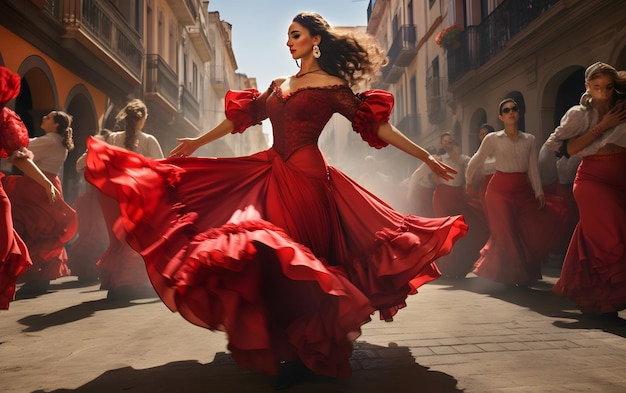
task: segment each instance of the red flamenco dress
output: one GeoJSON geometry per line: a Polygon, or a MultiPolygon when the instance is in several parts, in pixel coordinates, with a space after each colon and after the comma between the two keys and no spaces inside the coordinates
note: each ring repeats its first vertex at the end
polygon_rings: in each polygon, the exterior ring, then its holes
{"type": "MultiPolygon", "coordinates": [[[[26,245],[13,228],[13,221],[11,213],[11,203],[0,181],[0,309],[8,309],[10,301],[15,299],[16,279],[31,267],[32,263],[26,245]]],[[[28,132],[18,115],[10,109],[4,107],[7,102],[19,94],[20,84],[20,77],[4,67],[0,67],[0,158],[28,157],[28,152],[25,147],[29,144],[28,132]]],[[[1,173],[0,177],[5,177],[1,173]]]]}
{"type": "Polygon", "coordinates": [[[626,309],[626,152],[612,155],[592,155],[584,157],[578,169],[574,183],[573,192],[578,208],[580,218],[572,236],[564,261],[560,277],[553,289],[555,293],[573,300],[582,312],[592,314],[610,314],[626,309]]]}
{"type": "Polygon", "coordinates": [[[122,214],[118,229],[128,231],[128,242],[143,256],[151,282],[164,303],[192,323],[213,330],[227,332],[228,348],[240,367],[275,375],[279,361],[299,358],[314,373],[337,377],[349,377],[352,342],[376,309],[386,321],[405,305],[406,296],[417,293],[417,288],[441,275],[432,261],[450,252],[455,241],[466,234],[467,227],[461,216],[430,219],[401,215],[334,167],[328,166],[316,143],[325,124],[336,111],[352,121],[354,129],[371,145],[379,148],[386,145],[376,134],[379,123],[388,120],[394,97],[383,91],[370,91],[356,95],[346,86],[304,88],[285,96],[274,82],[263,94],[253,89],[227,92],[226,113],[238,133],[268,117],[273,125],[274,147],[250,156],[234,158],[186,158],[154,160],[89,138],[86,178],[104,193],[118,200],[122,214]]]}

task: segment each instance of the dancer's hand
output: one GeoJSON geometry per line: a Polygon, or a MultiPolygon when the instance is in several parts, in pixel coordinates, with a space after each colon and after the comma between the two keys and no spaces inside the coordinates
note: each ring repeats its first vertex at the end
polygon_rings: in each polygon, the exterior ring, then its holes
{"type": "Polygon", "coordinates": [[[536,197],[539,202],[539,207],[542,208],[545,206],[545,194],[544,196],[543,194],[536,197]]]}
{"type": "Polygon", "coordinates": [[[59,200],[60,198],[58,191],[55,186],[51,184],[50,186],[45,188],[46,189],[46,193],[48,197],[50,204],[54,204],[58,198],[59,200]]]}
{"type": "Polygon", "coordinates": [[[605,131],[618,125],[626,121],[626,104],[620,104],[622,105],[617,105],[613,107],[610,111],[605,114],[601,120],[598,125],[605,131]]]}
{"type": "Polygon", "coordinates": [[[189,156],[194,153],[197,148],[199,147],[197,143],[197,138],[177,138],[179,145],[174,148],[169,154],[169,158],[178,157],[185,157],[189,156]]]}
{"type": "Polygon", "coordinates": [[[458,172],[451,167],[440,161],[431,155],[430,154],[428,158],[425,162],[434,174],[441,178],[445,180],[452,180],[458,172]]]}

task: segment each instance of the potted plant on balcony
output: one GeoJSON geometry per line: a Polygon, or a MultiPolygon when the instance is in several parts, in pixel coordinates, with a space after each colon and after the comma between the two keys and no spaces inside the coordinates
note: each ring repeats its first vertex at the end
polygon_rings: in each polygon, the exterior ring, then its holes
{"type": "Polygon", "coordinates": [[[444,29],[436,36],[435,41],[437,45],[447,50],[458,49],[461,45],[461,34],[463,30],[460,25],[454,24],[444,29]]]}

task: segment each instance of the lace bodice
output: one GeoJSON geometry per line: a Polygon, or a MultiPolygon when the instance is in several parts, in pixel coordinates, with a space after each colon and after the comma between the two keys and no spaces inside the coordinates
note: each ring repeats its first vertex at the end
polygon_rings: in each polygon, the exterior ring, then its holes
{"type": "Polygon", "coordinates": [[[354,129],[367,142],[376,149],[388,145],[377,136],[379,123],[388,121],[393,105],[393,96],[386,91],[370,90],[355,95],[348,86],[306,87],[285,95],[273,81],[269,88],[262,94],[254,89],[239,91],[229,91],[226,96],[226,116],[236,124],[233,133],[243,132],[246,128],[267,118],[271,120],[273,131],[274,148],[285,161],[295,151],[306,145],[317,145],[319,137],[324,127],[334,113],[339,113],[351,121],[354,129]]]}
{"type": "Polygon", "coordinates": [[[7,158],[25,150],[29,143],[28,131],[17,114],[8,108],[0,108],[0,158],[7,158]]]}

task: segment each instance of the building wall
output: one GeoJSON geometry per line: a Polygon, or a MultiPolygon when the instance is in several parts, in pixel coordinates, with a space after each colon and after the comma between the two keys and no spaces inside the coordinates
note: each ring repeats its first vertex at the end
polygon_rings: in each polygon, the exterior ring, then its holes
{"type": "Polygon", "coordinates": [[[485,112],[488,122],[498,129],[503,126],[497,118],[498,102],[509,96],[519,97],[524,110],[523,125],[526,131],[535,135],[539,147],[554,129],[565,108],[559,101],[567,100],[571,105],[577,103],[584,89],[582,78],[577,84],[580,92],[557,99],[557,93],[569,77],[597,61],[604,61],[620,69],[626,69],[626,15],[623,11],[623,2],[599,1],[593,3],[578,1],[567,5],[558,3],[546,12],[544,20],[539,20],[510,40],[503,51],[482,67],[469,73],[451,87],[458,120],[462,126],[464,145],[471,146],[477,136],[479,123],[475,121],[476,113],[485,112]]]}
{"type": "MultiPolygon", "coordinates": [[[[565,106],[576,100],[576,78],[584,68],[596,61],[605,61],[621,69],[626,69],[626,15],[623,11],[624,2],[607,0],[590,2],[582,0],[557,2],[507,42],[503,49],[488,62],[464,75],[460,80],[449,81],[450,53],[435,43],[435,38],[440,31],[455,23],[465,27],[480,25],[484,16],[489,16],[507,3],[502,1],[462,0],[434,0],[431,6],[429,0],[412,0],[412,19],[416,26],[416,55],[413,61],[403,69],[403,75],[393,84],[380,83],[377,87],[388,89],[396,98],[396,105],[391,121],[397,124],[406,113],[415,110],[419,117],[420,135],[415,141],[425,147],[437,147],[440,133],[450,131],[457,137],[464,153],[472,155],[478,147],[478,130],[481,123],[488,122],[497,128],[502,126],[497,119],[497,105],[504,97],[516,97],[524,109],[521,123],[526,130],[536,135],[538,144],[542,143],[553,130],[565,106]],[[429,70],[438,59],[442,91],[443,113],[438,119],[429,118],[430,103],[434,98],[428,88],[429,70]],[[411,77],[417,82],[417,102],[410,102],[411,77]],[[486,4],[487,10],[481,10],[481,4],[486,4]],[[563,96],[563,91],[571,94],[563,96]]],[[[401,26],[409,21],[411,0],[377,0],[366,30],[374,35],[385,50],[389,50],[393,42],[395,17],[401,26]]],[[[515,22],[516,15],[510,15],[507,24],[515,22]]],[[[394,163],[400,168],[405,165],[401,160],[394,163]]]]}

